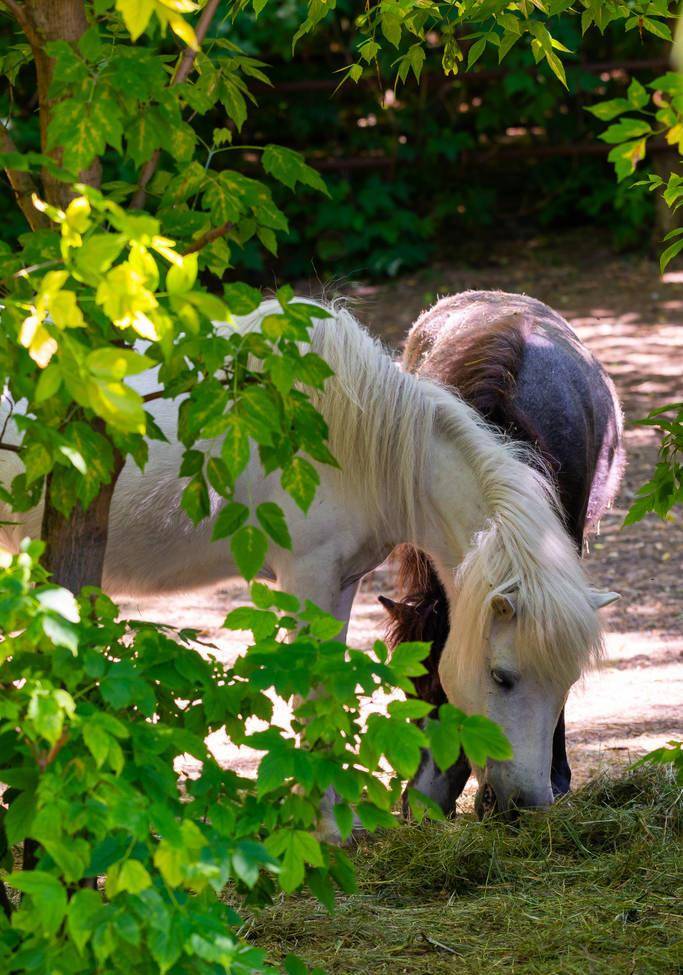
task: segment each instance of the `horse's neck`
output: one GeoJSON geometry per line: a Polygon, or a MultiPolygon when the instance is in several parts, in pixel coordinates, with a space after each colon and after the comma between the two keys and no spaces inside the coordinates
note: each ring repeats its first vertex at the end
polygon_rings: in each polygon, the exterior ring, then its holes
{"type": "Polygon", "coordinates": [[[431,472],[430,489],[434,509],[441,517],[426,517],[420,528],[421,538],[417,539],[418,546],[424,549],[436,562],[442,575],[457,566],[469,548],[475,533],[482,529],[491,512],[483,496],[482,485],[465,453],[444,438],[439,438],[435,446],[431,472]]]}

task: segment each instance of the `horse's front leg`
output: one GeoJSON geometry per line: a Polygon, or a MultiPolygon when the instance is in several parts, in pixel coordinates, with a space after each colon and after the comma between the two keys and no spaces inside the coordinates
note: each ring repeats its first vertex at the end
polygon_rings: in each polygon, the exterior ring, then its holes
{"type": "MultiPolygon", "coordinates": [[[[422,750],[420,765],[416,774],[409,784],[409,788],[416,789],[437,804],[446,816],[452,815],[455,810],[455,805],[469,779],[471,772],[471,767],[465,755],[461,753],[456,763],[443,772],[436,766],[431,751],[426,748],[422,750]]],[[[403,796],[403,813],[406,818],[410,818],[410,808],[407,789],[403,796]]]]}
{"type": "Polygon", "coordinates": [[[551,773],[551,782],[554,799],[556,799],[570,792],[571,776],[571,770],[566,752],[565,731],[565,712],[563,707],[554,734],[551,773]]]}

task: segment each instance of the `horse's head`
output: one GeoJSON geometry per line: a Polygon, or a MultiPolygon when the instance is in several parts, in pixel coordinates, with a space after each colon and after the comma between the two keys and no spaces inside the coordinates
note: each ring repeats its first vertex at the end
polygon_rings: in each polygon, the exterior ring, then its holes
{"type": "MultiPolygon", "coordinates": [[[[541,677],[527,662],[533,655],[521,653],[518,640],[517,598],[514,593],[493,597],[485,650],[480,665],[464,671],[452,666],[458,655],[458,626],[449,630],[447,604],[441,599],[413,599],[401,603],[380,597],[392,620],[387,634],[389,645],[394,646],[402,640],[419,640],[433,643],[427,663],[428,674],[415,681],[418,695],[436,705],[447,700],[468,713],[483,714],[501,726],[511,743],[514,754],[510,761],[489,761],[485,768],[474,769],[480,785],[475,806],[479,815],[494,809],[506,815],[520,808],[544,807],[552,803],[551,770],[553,737],[560,713],[572,685],[580,675],[579,670],[541,677]]],[[[591,591],[590,598],[594,612],[618,599],[616,593],[591,591]]]]}
{"type": "MultiPolygon", "coordinates": [[[[516,594],[495,595],[490,602],[490,623],[484,637],[485,648],[477,665],[466,668],[454,666],[458,653],[458,630],[451,629],[440,660],[439,673],[448,701],[470,714],[483,714],[501,726],[512,745],[513,757],[510,761],[489,761],[485,768],[474,768],[480,785],[476,806],[479,814],[493,809],[507,816],[516,809],[545,807],[552,803],[551,770],[554,731],[571,686],[580,676],[580,668],[567,667],[542,675],[533,665],[534,654],[523,643],[531,629],[520,629],[516,594]]],[[[618,594],[590,590],[590,602],[594,613],[618,599],[618,594]]],[[[571,648],[567,648],[567,660],[574,659],[571,648]]]]}

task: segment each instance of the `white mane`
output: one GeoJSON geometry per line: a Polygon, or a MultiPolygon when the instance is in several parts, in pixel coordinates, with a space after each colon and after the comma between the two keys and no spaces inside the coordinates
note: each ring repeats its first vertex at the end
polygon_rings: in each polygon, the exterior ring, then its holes
{"type": "MultiPolygon", "coordinates": [[[[402,372],[379,342],[371,338],[342,304],[325,305],[332,317],[315,322],[309,347],[327,361],[335,373],[312,399],[329,426],[329,447],[341,466],[350,490],[375,514],[379,523],[398,516],[405,522],[404,540],[418,541],[419,502],[439,506],[430,487],[430,461],[436,434],[451,440],[475,474],[490,516],[475,537],[450,589],[452,624],[457,627],[459,667],[466,669],[481,663],[492,596],[515,590],[518,608],[518,646],[521,660],[549,678],[566,677],[568,685],[603,647],[596,613],[590,602],[588,585],[572,541],[562,525],[553,488],[539,472],[524,462],[528,450],[493,433],[471,408],[451,392],[430,381],[402,372]]],[[[456,551],[456,500],[435,510],[444,533],[456,551]]],[[[279,311],[277,301],[265,302],[241,327],[252,328],[266,315],[279,311]]]]}

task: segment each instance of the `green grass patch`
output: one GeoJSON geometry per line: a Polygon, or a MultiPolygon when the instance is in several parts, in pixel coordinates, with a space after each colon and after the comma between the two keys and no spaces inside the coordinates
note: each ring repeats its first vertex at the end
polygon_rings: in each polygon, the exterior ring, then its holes
{"type": "Polygon", "coordinates": [[[251,918],[250,933],[275,961],[292,952],[333,975],[439,975],[443,973],[536,975],[679,975],[683,972],[683,863],[681,790],[666,770],[636,771],[618,779],[598,779],[543,813],[525,814],[516,826],[464,816],[446,824],[406,825],[361,843],[354,852],[359,893],[338,898],[335,914],[331,916],[311,897],[290,897],[251,918]]]}

